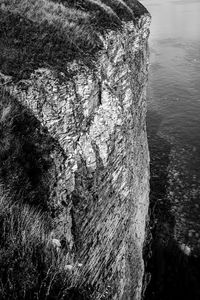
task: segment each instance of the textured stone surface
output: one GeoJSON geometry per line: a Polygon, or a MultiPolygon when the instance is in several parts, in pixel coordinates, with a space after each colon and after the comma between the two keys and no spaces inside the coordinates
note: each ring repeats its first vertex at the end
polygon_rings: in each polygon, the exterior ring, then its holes
{"type": "Polygon", "coordinates": [[[57,142],[59,146],[55,147],[50,153],[54,166],[50,188],[49,204],[55,212],[55,220],[54,239],[65,241],[68,251],[68,264],[77,266],[73,283],[77,285],[90,285],[94,287],[92,299],[111,299],[115,300],[128,299],[140,299],[142,285],[143,269],[142,249],[145,236],[145,222],[148,210],[149,178],[149,159],[145,124],[146,108],[145,92],[148,68],[148,50],[147,41],[149,33],[149,24],[150,18],[147,13],[139,18],[135,24],[131,21],[124,22],[121,30],[111,30],[100,37],[104,47],[96,55],[95,68],[90,68],[80,61],[69,62],[67,67],[73,76],[66,78],[63,72],[59,76],[48,68],[40,68],[34,71],[28,79],[13,83],[12,77],[1,75],[1,79],[6,90],[31,111],[41,124],[57,142]]]}

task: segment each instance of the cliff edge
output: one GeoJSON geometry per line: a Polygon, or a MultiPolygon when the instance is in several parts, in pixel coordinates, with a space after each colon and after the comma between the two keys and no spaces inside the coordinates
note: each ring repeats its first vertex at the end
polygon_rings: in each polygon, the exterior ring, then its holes
{"type": "Polygon", "coordinates": [[[58,243],[58,252],[65,256],[65,270],[72,287],[88,289],[88,299],[98,300],[102,299],[123,300],[141,299],[142,280],[144,271],[143,256],[143,245],[145,237],[145,223],[148,212],[149,186],[149,157],[146,130],[146,86],[148,70],[148,41],[150,17],[145,8],[137,1],[125,0],[50,1],[46,0],[29,1],[23,0],[2,0],[0,12],[0,55],[1,123],[0,134],[7,152],[0,151],[1,159],[0,174],[1,192],[10,194],[14,201],[20,201],[28,205],[41,208],[52,221],[51,238],[58,243]],[[19,152],[18,144],[22,145],[19,152]]]}

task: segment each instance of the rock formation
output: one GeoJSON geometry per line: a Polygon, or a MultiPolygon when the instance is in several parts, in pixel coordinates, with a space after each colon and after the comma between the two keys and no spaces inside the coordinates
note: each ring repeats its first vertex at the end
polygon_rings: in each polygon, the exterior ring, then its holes
{"type": "MultiPolygon", "coordinates": [[[[25,128],[32,117],[36,120],[35,131],[30,132],[35,138],[36,132],[41,137],[33,147],[40,149],[39,166],[41,160],[48,162],[48,168],[44,167],[36,185],[42,183],[41,188],[46,191],[39,204],[45,199],[54,221],[52,238],[60,242],[67,254],[67,266],[72,266],[74,271],[73,282],[74,286],[90,286],[92,290],[92,299],[132,300],[141,298],[142,280],[144,271],[143,256],[143,245],[145,237],[145,224],[148,211],[149,177],[149,159],[145,121],[146,111],[146,100],[145,96],[148,68],[148,41],[150,16],[144,7],[136,1],[94,1],[76,1],[76,8],[73,1],[59,3],[51,2],[62,10],[74,9],[85,14],[89,9],[91,26],[86,45],[76,40],[69,46],[69,39],[66,43],[64,32],[57,34],[58,45],[55,45],[54,37],[49,33],[53,26],[57,27],[62,20],[43,25],[26,9],[13,4],[9,1],[2,4],[1,15],[7,15],[7,19],[1,18],[1,23],[7,38],[7,45],[2,37],[0,45],[1,55],[1,90],[10,96],[10,104],[18,106],[19,111],[27,108],[27,115],[23,122],[25,128]],[[42,41],[49,34],[45,45],[37,45],[32,34],[36,55],[30,51],[32,44],[27,38],[28,30],[32,33],[37,20],[40,30],[36,39],[42,41]],[[24,42],[30,43],[25,56],[28,61],[20,60],[25,50],[24,42]],[[63,47],[62,55],[58,54],[57,47],[63,47]],[[18,20],[20,29],[12,28],[18,20]]],[[[6,182],[1,178],[2,186],[7,189],[6,182]]],[[[80,34],[86,39],[82,32],[87,32],[84,27],[80,34]]],[[[80,20],[76,17],[77,25],[80,20]]],[[[84,25],[89,28],[87,21],[84,25]]]]}

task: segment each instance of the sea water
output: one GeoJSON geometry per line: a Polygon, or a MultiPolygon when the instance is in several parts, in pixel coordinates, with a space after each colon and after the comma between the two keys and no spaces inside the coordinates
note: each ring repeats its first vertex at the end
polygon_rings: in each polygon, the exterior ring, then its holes
{"type": "Polygon", "coordinates": [[[147,124],[148,139],[151,159],[151,214],[153,215],[151,223],[153,230],[154,241],[152,246],[153,256],[147,269],[152,273],[152,281],[147,296],[147,300],[156,299],[200,299],[200,290],[196,287],[200,279],[200,261],[199,257],[200,251],[200,0],[141,0],[142,4],[148,9],[152,16],[151,32],[149,40],[150,48],[150,65],[147,98],[148,103],[147,124]],[[183,257],[187,256],[183,249],[189,249],[191,259],[178,264],[180,253],[183,252],[183,257]],[[191,297],[191,288],[194,293],[191,297]]]}
{"type": "MultiPolygon", "coordinates": [[[[157,131],[166,135],[183,144],[189,145],[193,148],[195,160],[200,154],[200,0],[145,0],[141,2],[147,7],[152,16],[151,33],[150,37],[151,61],[148,96],[149,112],[154,112],[159,116],[160,122],[157,131]]],[[[155,125],[150,123],[149,127],[155,125]]],[[[152,123],[155,121],[151,118],[152,123]]]]}
{"type": "MultiPolygon", "coordinates": [[[[148,94],[147,92],[148,103],[147,126],[149,138],[149,143],[152,159],[160,155],[162,156],[166,149],[162,149],[162,142],[157,143],[157,149],[155,149],[155,139],[162,139],[164,143],[168,142],[169,147],[168,152],[167,180],[168,188],[167,192],[175,206],[179,205],[178,216],[183,219],[177,226],[175,233],[184,239],[190,229],[190,223],[199,228],[200,235],[200,211],[198,205],[200,205],[200,98],[200,0],[143,0],[142,2],[152,15],[152,19],[150,39],[150,64],[148,94]],[[190,210],[188,213],[188,205],[190,210]]],[[[159,161],[162,169],[162,160],[159,161]]]]}

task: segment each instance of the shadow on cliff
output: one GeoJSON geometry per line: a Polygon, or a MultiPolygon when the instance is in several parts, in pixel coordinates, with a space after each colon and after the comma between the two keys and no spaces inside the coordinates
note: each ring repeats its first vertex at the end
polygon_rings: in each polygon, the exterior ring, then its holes
{"type": "Polygon", "coordinates": [[[38,120],[24,107],[15,99],[4,92],[0,90],[0,159],[1,163],[0,170],[0,179],[1,189],[6,192],[10,199],[15,199],[15,201],[29,204],[45,211],[48,209],[48,204],[50,192],[49,185],[53,171],[53,163],[50,154],[55,146],[55,142],[44,128],[42,128],[38,120]]]}
{"type": "Polygon", "coordinates": [[[50,202],[50,191],[57,180],[54,162],[51,155],[59,146],[55,140],[51,137],[46,129],[42,127],[39,121],[22,105],[14,98],[7,93],[0,90],[0,270],[0,299],[5,300],[23,299],[26,300],[38,299],[57,300],[61,299],[74,300],[87,300],[87,290],[79,291],[79,288],[71,288],[70,278],[70,274],[65,271],[65,266],[66,260],[64,256],[66,252],[58,252],[52,242],[51,234],[54,221],[52,217],[53,209],[50,202]]]}
{"type": "Polygon", "coordinates": [[[144,300],[187,300],[191,299],[196,300],[200,300],[200,289],[198,284],[200,280],[200,258],[186,255],[180,248],[180,247],[173,238],[175,221],[173,216],[170,211],[171,207],[167,194],[168,182],[168,167],[170,160],[170,153],[171,147],[170,143],[163,138],[159,136],[159,129],[162,119],[156,112],[150,111],[147,115],[148,140],[151,160],[150,167],[150,213],[149,232],[150,246],[148,244],[144,249],[144,257],[146,261],[146,273],[144,286],[148,283],[144,296],[144,300]]]}

